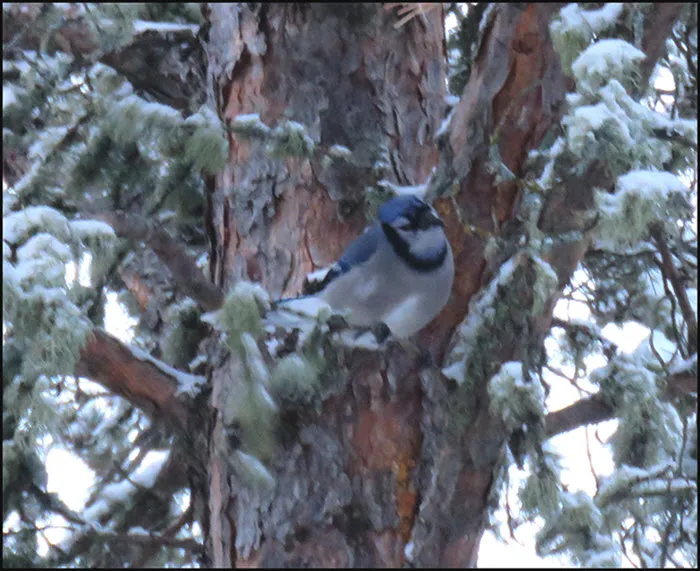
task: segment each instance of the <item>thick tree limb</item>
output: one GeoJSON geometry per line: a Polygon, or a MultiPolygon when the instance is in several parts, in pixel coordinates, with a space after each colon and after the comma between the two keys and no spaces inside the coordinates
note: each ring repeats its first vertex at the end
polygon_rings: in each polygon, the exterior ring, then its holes
{"type": "Polygon", "coordinates": [[[194,111],[205,102],[205,76],[203,51],[193,33],[187,30],[170,32],[166,35],[156,31],[149,30],[134,38],[133,42],[119,51],[106,54],[100,58],[100,62],[110,66],[128,78],[137,92],[145,92],[157,101],[179,110],[194,111]]]}
{"type": "Polygon", "coordinates": [[[132,352],[117,339],[102,331],[94,330],[86,346],[81,351],[81,359],[75,369],[76,375],[86,377],[100,384],[116,395],[121,396],[151,416],[163,419],[170,424],[182,429],[187,428],[188,409],[183,400],[177,397],[177,381],[162,371],[153,363],[136,358],[132,352]]]}
{"type": "MultiPolygon", "coordinates": [[[[147,527],[154,516],[153,508],[160,500],[166,505],[173,493],[187,485],[189,480],[189,467],[200,463],[192,458],[196,451],[192,443],[197,437],[193,425],[197,424],[186,400],[178,396],[176,379],[148,360],[141,360],[127,347],[118,340],[103,331],[94,330],[86,346],[81,351],[81,360],[75,368],[75,374],[89,378],[107,388],[111,393],[123,397],[154,419],[162,421],[184,437],[184,445],[173,451],[158,475],[156,482],[150,490],[135,489],[133,507],[124,513],[120,512],[113,526],[115,530],[125,530],[133,526],[147,527]]],[[[76,537],[69,550],[60,560],[64,563],[71,560],[91,545],[87,540],[94,540],[89,531],[76,537]]],[[[198,550],[197,543],[176,545],[175,539],[166,535],[162,541],[142,540],[148,553],[155,546],[171,545],[198,550]]],[[[137,536],[137,543],[143,539],[137,536]]]]}
{"type": "MultiPolygon", "coordinates": [[[[614,411],[612,407],[601,400],[600,396],[596,395],[590,398],[579,401],[565,408],[547,415],[545,420],[546,424],[546,433],[549,438],[585,425],[597,423],[614,418],[614,411]]],[[[668,379],[666,387],[662,397],[667,399],[697,391],[697,376],[688,370],[671,375],[668,379]]]]}
{"type": "Polygon", "coordinates": [[[180,110],[194,110],[206,101],[204,53],[193,30],[185,26],[180,29],[161,31],[146,29],[136,32],[130,44],[112,52],[99,54],[101,42],[87,20],[72,6],[61,10],[60,23],[47,29],[48,13],[52,10],[60,10],[54,5],[32,5],[24,3],[3,11],[3,46],[5,53],[14,50],[46,50],[49,54],[58,51],[72,54],[78,61],[93,58],[123,74],[133,85],[137,91],[147,93],[155,100],[180,110]]]}
{"type": "MultiPolygon", "coordinates": [[[[469,301],[497,271],[502,260],[489,259],[484,251],[484,234],[469,230],[473,227],[502,238],[517,211],[519,188],[516,180],[496,181],[490,168],[492,152],[497,152],[503,164],[516,178],[523,175],[528,152],[537,147],[548,130],[560,121],[566,85],[548,34],[549,21],[558,4],[504,4],[496,6],[484,23],[471,74],[460,102],[456,105],[446,134],[441,140],[442,159],[431,182],[435,194],[454,194],[454,199],[443,197],[433,203],[445,221],[445,230],[452,246],[455,262],[455,276],[451,303],[422,335],[422,341],[433,347],[450,336],[467,313],[469,301]]],[[[418,517],[411,535],[417,552],[410,563],[415,566],[442,565],[448,567],[475,566],[478,546],[484,530],[483,517],[497,464],[507,435],[500,420],[489,410],[487,388],[489,373],[470,379],[469,391],[450,390],[447,383],[435,381],[421,404],[426,413],[422,421],[424,459],[428,450],[433,465],[420,467],[442,483],[423,486],[418,517]],[[461,400],[469,412],[470,426],[462,432],[457,414],[454,403],[461,400]]],[[[478,356],[489,363],[523,359],[524,337],[532,333],[531,321],[523,308],[530,307],[532,290],[526,277],[518,284],[516,297],[526,301],[490,330],[498,342],[478,356]]],[[[584,248],[552,262],[561,275],[568,279],[569,261],[583,255],[584,248]]],[[[436,353],[441,357],[447,347],[438,345],[436,353]]],[[[529,275],[532,269],[523,267],[522,276],[529,275]]],[[[563,215],[571,218],[571,207],[563,215]]]]}
{"type": "Polygon", "coordinates": [[[207,311],[217,310],[223,303],[223,294],[220,288],[208,280],[182,245],[170,236],[166,230],[143,217],[137,215],[120,213],[107,213],[94,216],[110,224],[118,236],[144,242],[160,259],[168,268],[172,274],[176,285],[183,293],[197,302],[207,311]]]}

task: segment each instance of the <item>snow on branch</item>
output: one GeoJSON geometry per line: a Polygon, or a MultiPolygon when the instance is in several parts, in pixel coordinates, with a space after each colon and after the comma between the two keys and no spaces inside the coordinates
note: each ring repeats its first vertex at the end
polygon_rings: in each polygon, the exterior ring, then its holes
{"type": "Polygon", "coordinates": [[[3,220],[3,318],[12,329],[25,332],[33,341],[25,351],[23,363],[23,373],[31,375],[57,375],[69,373],[79,358],[79,351],[92,327],[66,283],[66,264],[73,261],[75,248],[78,242],[85,242],[95,252],[108,249],[111,229],[102,227],[98,229],[89,224],[76,225],[55,209],[45,206],[31,206],[5,216],[3,220]]]}
{"type": "MultiPolygon", "coordinates": [[[[144,458],[144,462],[125,479],[119,482],[108,483],[84,511],[82,517],[76,515],[68,520],[79,526],[74,533],[69,535],[59,544],[60,554],[54,562],[58,567],[85,552],[86,539],[108,542],[117,541],[129,542],[145,546],[161,547],[163,546],[176,547],[198,551],[202,549],[199,543],[191,539],[180,539],[173,536],[191,516],[191,512],[187,509],[177,521],[159,534],[150,533],[142,527],[132,525],[129,530],[120,525],[124,513],[119,507],[132,505],[138,510],[138,495],[141,490],[156,489],[164,495],[168,495],[172,476],[171,471],[180,469],[180,464],[169,450],[149,450],[144,458]]],[[[126,513],[133,513],[133,509],[128,509],[126,513]]]]}
{"type": "Polygon", "coordinates": [[[523,363],[510,361],[503,364],[498,373],[491,378],[488,387],[490,399],[489,406],[493,413],[501,417],[508,428],[513,430],[543,417],[545,396],[543,387],[538,381],[526,378],[523,374],[523,363]]]}
{"type": "Polygon", "coordinates": [[[149,362],[155,365],[162,372],[176,380],[178,386],[176,394],[186,393],[191,396],[195,396],[206,381],[205,377],[182,372],[157,359],[135,347],[129,347],[134,357],[140,360],[149,362]]]}
{"type": "Polygon", "coordinates": [[[622,3],[609,3],[597,10],[583,10],[578,4],[572,3],[563,7],[557,17],[555,17],[550,25],[550,32],[554,43],[561,58],[564,69],[568,72],[572,62],[584,47],[595,37],[614,25],[622,14],[624,8],[622,3]]]}
{"type": "Polygon", "coordinates": [[[613,78],[621,82],[627,81],[639,62],[645,58],[645,54],[626,41],[618,39],[602,39],[590,46],[572,63],[572,70],[577,82],[577,87],[581,93],[593,94],[608,81],[613,78]]]}
{"type": "Polygon", "coordinates": [[[311,157],[314,153],[316,146],[314,141],[309,135],[305,126],[297,121],[285,120],[280,121],[275,128],[270,128],[263,122],[258,113],[238,115],[231,120],[230,129],[243,140],[258,139],[266,141],[266,149],[271,155],[279,157],[311,157]]]}
{"type": "Polygon", "coordinates": [[[171,22],[159,22],[139,20],[135,20],[133,23],[133,28],[135,33],[139,34],[151,31],[162,33],[177,32],[190,32],[193,36],[197,33],[199,26],[192,24],[182,24],[171,22]]]}
{"type": "Polygon", "coordinates": [[[180,374],[173,374],[173,370],[159,366],[148,359],[141,358],[115,338],[100,330],[95,330],[89,337],[87,344],[80,351],[80,360],[75,368],[75,374],[88,378],[100,384],[115,394],[121,396],[151,416],[161,416],[172,425],[183,429],[187,425],[188,411],[187,405],[177,395],[188,387],[181,387],[179,383],[180,374]]]}
{"type": "Polygon", "coordinates": [[[670,213],[680,217],[685,209],[683,195],[688,190],[680,179],[669,172],[660,172],[649,170],[632,170],[619,177],[616,184],[616,192],[612,194],[598,191],[596,197],[600,214],[599,224],[596,229],[597,245],[613,252],[623,252],[642,241],[652,226],[658,226],[670,213]]]}
{"type": "Polygon", "coordinates": [[[681,477],[673,477],[673,463],[667,462],[648,468],[638,468],[633,466],[623,465],[610,476],[602,484],[596,497],[596,504],[600,507],[604,507],[612,503],[616,503],[627,499],[663,495],[672,495],[689,491],[696,491],[698,485],[694,481],[681,477]]]}
{"type": "Polygon", "coordinates": [[[487,288],[483,289],[479,296],[473,299],[467,317],[455,333],[453,346],[445,358],[446,365],[442,370],[443,374],[460,384],[469,378],[483,350],[483,346],[490,344],[497,337],[502,337],[509,327],[508,323],[513,317],[510,299],[503,292],[517,291],[525,281],[532,294],[531,304],[527,311],[532,315],[538,316],[557,287],[559,280],[554,269],[537,255],[521,251],[503,263],[487,288]]]}

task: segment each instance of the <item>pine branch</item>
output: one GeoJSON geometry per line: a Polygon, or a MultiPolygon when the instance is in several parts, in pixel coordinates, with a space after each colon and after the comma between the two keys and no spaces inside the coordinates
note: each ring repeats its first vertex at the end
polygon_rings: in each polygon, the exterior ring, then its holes
{"type": "MultiPolygon", "coordinates": [[[[193,510],[192,501],[188,507],[177,520],[166,529],[165,529],[160,537],[170,539],[186,525],[186,524],[191,522],[193,517],[193,510]]],[[[158,553],[159,545],[156,544],[145,548],[142,554],[132,567],[136,568],[145,567],[149,560],[158,553]]]]}
{"type": "Polygon", "coordinates": [[[688,328],[688,346],[689,354],[697,353],[698,332],[697,325],[697,321],[681,278],[671,256],[662,228],[655,224],[650,230],[660,252],[662,257],[662,271],[664,276],[670,281],[680,306],[682,314],[688,328]]]}
{"type": "Polygon", "coordinates": [[[100,542],[104,544],[111,542],[124,542],[141,545],[147,548],[173,547],[186,549],[196,553],[202,552],[204,548],[200,543],[193,539],[180,539],[152,534],[119,533],[99,532],[95,530],[89,530],[81,535],[68,551],[61,551],[61,556],[50,562],[58,566],[67,564],[74,561],[79,556],[100,542]]]}
{"type": "MultiPolygon", "coordinates": [[[[615,418],[615,409],[603,401],[601,396],[596,395],[590,398],[579,401],[561,410],[548,414],[545,420],[547,437],[552,437],[585,425],[597,423],[615,418]]],[[[697,391],[697,382],[696,375],[691,371],[686,369],[671,375],[668,379],[662,398],[669,399],[681,395],[697,391]]]]}
{"type": "MultiPolygon", "coordinates": [[[[170,498],[188,483],[187,465],[178,454],[171,453],[166,462],[161,468],[154,484],[148,490],[134,483],[134,490],[129,500],[121,505],[126,509],[111,509],[97,522],[89,522],[79,517],[70,521],[79,525],[71,536],[62,542],[60,555],[51,563],[55,566],[66,565],[82,556],[94,546],[94,540],[103,535],[92,526],[101,524],[125,535],[128,530],[135,527],[146,529],[152,528],[154,515],[152,498],[155,496],[163,500],[164,512],[167,516],[167,506],[170,498]]],[[[161,533],[163,538],[172,539],[183,526],[192,520],[192,509],[190,505],[180,518],[161,533]]],[[[99,499],[104,499],[101,492],[105,485],[109,484],[110,476],[103,476],[97,482],[103,484],[98,495],[92,494],[87,504],[89,506],[99,499]]],[[[158,542],[144,546],[143,554],[152,556],[161,547],[167,543],[158,542]]],[[[145,535],[139,534],[135,541],[140,542],[145,535]]]]}
{"type": "Polygon", "coordinates": [[[219,287],[208,281],[193,259],[181,244],[171,237],[165,229],[141,216],[122,213],[107,213],[105,214],[91,215],[111,225],[117,235],[121,237],[144,242],[160,259],[168,268],[172,274],[176,285],[183,293],[199,303],[205,311],[212,311],[220,308],[223,302],[223,294],[219,287]]]}
{"type": "Polygon", "coordinates": [[[605,355],[609,358],[617,352],[618,348],[616,344],[604,337],[598,329],[591,324],[581,323],[568,321],[553,317],[551,321],[552,327],[558,327],[575,334],[578,333],[582,334],[601,343],[605,355]]]}
{"type": "Polygon", "coordinates": [[[181,539],[152,534],[106,533],[101,533],[95,532],[88,535],[93,540],[103,540],[104,542],[117,541],[137,544],[152,547],[176,547],[186,549],[195,552],[203,551],[203,545],[192,539],[181,539]]]}

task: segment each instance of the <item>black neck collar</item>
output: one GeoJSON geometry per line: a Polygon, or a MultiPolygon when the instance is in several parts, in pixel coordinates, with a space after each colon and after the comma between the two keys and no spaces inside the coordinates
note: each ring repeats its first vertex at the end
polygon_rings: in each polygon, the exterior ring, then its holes
{"type": "Polygon", "coordinates": [[[381,225],[384,233],[397,255],[401,258],[412,268],[421,272],[429,272],[441,266],[445,259],[447,254],[447,244],[445,243],[439,254],[435,257],[429,259],[416,256],[410,252],[408,245],[391,225],[384,223],[381,225]]]}

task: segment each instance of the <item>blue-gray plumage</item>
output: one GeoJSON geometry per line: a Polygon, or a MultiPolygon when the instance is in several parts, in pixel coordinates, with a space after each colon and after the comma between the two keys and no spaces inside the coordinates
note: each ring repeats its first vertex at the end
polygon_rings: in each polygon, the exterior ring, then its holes
{"type": "Polygon", "coordinates": [[[383,321],[396,338],[407,337],[418,331],[434,318],[446,303],[450,294],[454,273],[452,251],[443,231],[444,225],[434,209],[414,195],[403,195],[388,201],[380,207],[378,223],[370,227],[349,245],[338,262],[333,265],[322,282],[322,290],[315,295],[336,310],[346,312],[346,319],[352,326],[371,326],[383,321]]]}

